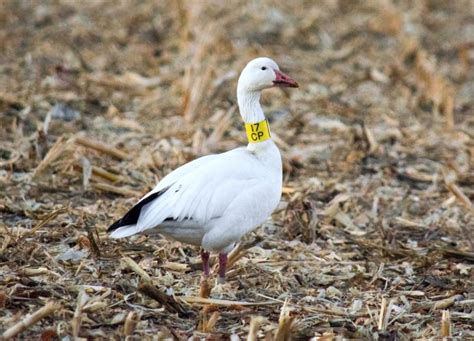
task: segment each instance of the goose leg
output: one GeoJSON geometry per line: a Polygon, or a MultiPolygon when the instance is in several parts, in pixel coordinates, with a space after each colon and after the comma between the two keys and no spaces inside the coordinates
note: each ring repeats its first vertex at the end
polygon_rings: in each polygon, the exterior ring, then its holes
{"type": "Polygon", "coordinates": [[[204,277],[209,277],[210,273],[209,259],[210,255],[209,252],[205,251],[206,250],[201,250],[201,256],[203,268],[203,273],[204,277]]]}
{"type": "Polygon", "coordinates": [[[227,254],[224,253],[220,253],[219,256],[219,273],[218,282],[222,284],[225,283],[225,279],[227,262],[227,254]]]}

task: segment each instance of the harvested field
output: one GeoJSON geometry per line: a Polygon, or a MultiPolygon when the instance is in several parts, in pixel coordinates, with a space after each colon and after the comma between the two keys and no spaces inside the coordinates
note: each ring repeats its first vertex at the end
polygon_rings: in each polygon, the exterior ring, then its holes
{"type": "Polygon", "coordinates": [[[402,340],[440,338],[474,339],[474,2],[469,0],[305,1],[27,1],[0,1],[0,206],[0,334],[5,338],[54,340],[89,339],[208,339],[323,340],[344,339],[402,340]],[[209,298],[202,297],[199,249],[159,237],[140,236],[119,240],[107,239],[106,228],[172,169],[197,157],[245,145],[244,127],[237,110],[235,91],[239,72],[250,59],[264,55],[272,58],[301,84],[295,91],[268,90],[262,100],[276,142],[283,154],[284,190],[280,206],[269,221],[245,238],[233,255],[226,285],[213,287],[209,298]]]}

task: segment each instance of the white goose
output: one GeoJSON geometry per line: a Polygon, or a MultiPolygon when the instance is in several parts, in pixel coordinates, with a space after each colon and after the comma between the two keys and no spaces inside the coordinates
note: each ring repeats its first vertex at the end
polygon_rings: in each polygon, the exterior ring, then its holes
{"type": "Polygon", "coordinates": [[[145,233],[156,232],[182,242],[203,247],[201,252],[204,276],[209,276],[209,251],[219,252],[219,282],[225,282],[227,254],[241,237],[254,229],[269,217],[280,201],[282,186],[282,164],[280,152],[271,138],[268,123],[259,102],[261,91],[275,86],[284,87],[299,87],[295,81],[280,71],[278,65],[269,58],[262,57],[250,61],[243,70],[238,81],[237,96],[240,112],[244,121],[249,143],[247,147],[236,148],[228,152],[201,157],[178,168],[163,178],[152,191],[148,193],[120,219],[109,227],[110,238],[123,238],[149,230],[145,233]]]}

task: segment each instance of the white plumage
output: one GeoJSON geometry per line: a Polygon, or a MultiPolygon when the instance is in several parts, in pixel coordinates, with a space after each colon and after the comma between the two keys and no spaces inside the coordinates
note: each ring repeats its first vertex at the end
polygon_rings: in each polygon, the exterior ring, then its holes
{"type": "MultiPolygon", "coordinates": [[[[145,195],[129,213],[110,227],[112,239],[126,237],[142,232],[149,233],[159,233],[173,238],[179,241],[200,246],[207,251],[219,252],[224,256],[243,235],[255,228],[266,220],[279,203],[282,185],[282,164],[279,150],[270,138],[262,142],[251,143],[246,147],[238,148],[224,153],[201,157],[178,168],[163,178],[152,191],[145,195]]],[[[297,87],[297,83],[279,71],[277,64],[268,58],[257,58],[249,63],[244,69],[239,79],[237,95],[240,111],[245,123],[255,123],[265,120],[259,101],[261,90],[277,85],[297,87]]]]}

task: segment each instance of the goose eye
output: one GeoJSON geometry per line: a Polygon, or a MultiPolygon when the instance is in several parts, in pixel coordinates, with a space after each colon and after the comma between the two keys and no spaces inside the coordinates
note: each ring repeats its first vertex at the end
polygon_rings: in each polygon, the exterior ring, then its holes
{"type": "Polygon", "coordinates": [[[265,71],[267,69],[264,65],[262,68],[261,66],[261,70],[265,71]]]}

